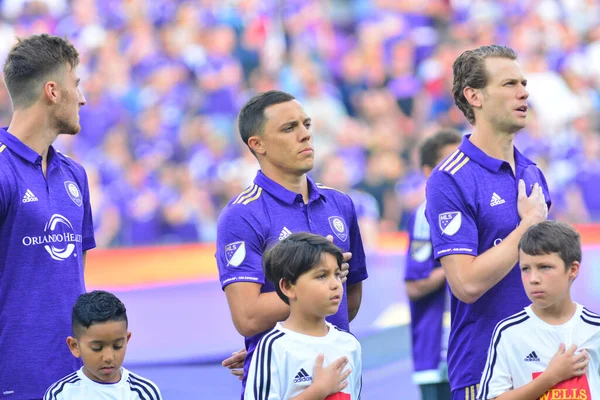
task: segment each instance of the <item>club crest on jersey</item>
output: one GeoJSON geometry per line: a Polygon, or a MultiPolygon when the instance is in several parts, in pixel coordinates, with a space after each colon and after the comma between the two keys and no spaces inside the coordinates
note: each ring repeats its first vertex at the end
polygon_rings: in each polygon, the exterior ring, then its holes
{"type": "Polygon", "coordinates": [[[71,199],[77,206],[81,206],[82,204],[82,196],[80,191],[78,187],[74,182],[70,181],[65,181],[64,183],[67,193],[71,199]]]}
{"type": "Polygon", "coordinates": [[[411,244],[410,250],[411,252],[411,256],[415,261],[420,262],[424,262],[428,260],[431,256],[432,252],[432,244],[428,241],[424,241],[414,240],[411,244]]]}
{"type": "Polygon", "coordinates": [[[245,241],[237,241],[239,242],[234,242],[226,245],[224,249],[227,262],[227,267],[231,266],[238,267],[244,261],[246,254],[245,241]]]}
{"type": "Polygon", "coordinates": [[[331,228],[333,232],[338,238],[344,242],[348,239],[348,230],[346,225],[344,221],[341,217],[337,216],[333,216],[328,219],[331,228]]]}
{"type": "Polygon", "coordinates": [[[439,214],[439,226],[443,235],[451,236],[457,233],[461,226],[462,222],[462,216],[461,212],[448,212],[439,214]]]}

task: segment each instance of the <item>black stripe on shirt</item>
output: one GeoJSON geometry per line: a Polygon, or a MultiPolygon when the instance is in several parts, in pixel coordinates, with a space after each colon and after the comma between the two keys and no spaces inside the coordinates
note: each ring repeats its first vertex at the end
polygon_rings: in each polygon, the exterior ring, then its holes
{"type": "Polygon", "coordinates": [[[74,377],[75,376],[77,376],[77,371],[73,373],[68,375],[51,385],[47,390],[44,396],[44,400],[51,400],[52,396],[51,391],[55,389],[59,384],[74,377]]]}
{"type": "Polygon", "coordinates": [[[131,383],[135,382],[137,384],[141,386],[145,386],[149,387],[152,391],[154,395],[153,395],[148,392],[147,392],[150,397],[150,399],[155,400],[161,400],[161,398],[158,390],[156,385],[152,382],[148,380],[130,372],[129,371],[129,376],[131,379],[131,383]]]}
{"type": "Polygon", "coordinates": [[[600,320],[598,320],[594,321],[590,319],[586,319],[587,317],[583,315],[581,315],[580,318],[585,322],[591,325],[598,326],[600,326],[600,320]]]}
{"type": "Polygon", "coordinates": [[[267,400],[269,395],[271,380],[271,367],[270,365],[272,352],[272,348],[274,341],[284,336],[285,333],[274,329],[273,331],[262,338],[259,344],[259,349],[255,356],[258,356],[255,371],[254,391],[255,395],[255,399],[262,400],[264,394],[264,400],[267,400]],[[260,386],[258,386],[258,366],[260,363],[260,386]],[[265,376],[264,371],[266,362],[268,362],[267,367],[267,375],[265,376]]]}
{"type": "Polygon", "coordinates": [[[487,395],[489,394],[489,385],[493,375],[493,371],[497,357],[497,350],[501,337],[503,331],[511,327],[522,323],[530,318],[525,311],[523,311],[513,316],[502,320],[496,327],[493,334],[488,355],[488,360],[490,356],[491,358],[483,381],[482,396],[483,399],[487,399],[487,395]]]}
{"type": "Polygon", "coordinates": [[[582,311],[582,314],[588,317],[593,318],[600,319],[600,315],[591,311],[584,307],[582,311]]]}
{"type": "Polygon", "coordinates": [[[63,380],[63,382],[52,391],[50,399],[53,400],[58,399],[58,395],[63,391],[68,383],[74,383],[82,380],[76,375],[74,376],[68,380],[63,380]]]}
{"type": "Polygon", "coordinates": [[[131,390],[137,393],[140,400],[147,400],[142,391],[135,386],[133,386],[138,384],[134,384],[129,377],[128,382],[130,386],[130,390],[131,390]]]}

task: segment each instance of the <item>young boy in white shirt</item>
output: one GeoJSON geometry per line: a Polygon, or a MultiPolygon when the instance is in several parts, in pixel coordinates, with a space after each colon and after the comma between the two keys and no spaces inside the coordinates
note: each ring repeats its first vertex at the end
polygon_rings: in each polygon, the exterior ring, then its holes
{"type": "Polygon", "coordinates": [[[67,343],[73,355],[82,359],[83,367],[53,384],[46,391],[43,400],[162,400],[162,396],[158,387],[151,381],[127,370],[122,365],[131,334],[128,330],[128,320],[124,304],[113,294],[103,291],[93,291],[79,296],[73,308],[72,317],[73,336],[67,337],[67,343]]]}
{"type": "Polygon", "coordinates": [[[361,348],[357,339],[349,333],[341,330],[326,321],[326,317],[336,313],[343,298],[343,287],[340,276],[343,257],[340,249],[324,237],[308,233],[295,233],[282,240],[264,254],[263,263],[266,278],[273,282],[277,293],[282,300],[290,305],[290,316],[284,322],[280,322],[262,338],[252,359],[244,396],[244,400],[289,400],[359,400],[361,390],[361,348]]]}
{"type": "Polygon", "coordinates": [[[522,311],[498,323],[493,333],[486,364],[479,387],[478,399],[518,400],[557,400],[561,399],[580,400],[600,399],[600,316],[573,301],[570,292],[572,283],[578,275],[581,259],[581,242],[578,232],[567,224],[555,221],[545,221],[529,228],[519,242],[519,257],[522,280],[526,292],[532,303],[522,311]]]}

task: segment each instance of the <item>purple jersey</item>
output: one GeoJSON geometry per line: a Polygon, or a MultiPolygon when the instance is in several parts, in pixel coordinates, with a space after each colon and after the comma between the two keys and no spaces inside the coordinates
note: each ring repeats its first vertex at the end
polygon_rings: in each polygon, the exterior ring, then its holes
{"type": "MultiPolygon", "coordinates": [[[[508,163],[489,156],[469,141],[470,135],[466,135],[458,149],[435,169],[427,182],[426,197],[427,201],[426,214],[430,226],[435,260],[450,254],[466,254],[477,256],[499,243],[513,231],[520,222],[517,207],[518,179],[524,179],[528,196],[534,183],[541,185],[549,207],[550,197],[545,178],[535,164],[515,149],[516,177],[508,163]]],[[[452,319],[448,353],[449,380],[453,391],[475,384],[480,381],[492,332],[499,321],[519,311],[530,303],[522,286],[519,266],[515,266],[507,276],[472,304],[464,303],[451,294],[451,313],[452,319]]]]}
{"type": "MultiPolygon", "coordinates": [[[[309,202],[305,205],[301,195],[290,191],[273,181],[259,171],[252,185],[231,201],[221,213],[218,224],[216,256],[222,288],[234,282],[254,282],[262,285],[261,292],[274,292],[274,285],[265,279],[262,264],[263,251],[293,233],[308,232],[325,236],[331,234],[334,238],[334,243],[345,252],[352,252],[347,284],[359,283],[367,277],[365,256],[354,206],[349,196],[339,191],[316,184],[308,177],[309,195],[309,202]]],[[[349,330],[346,290],[338,311],[326,320],[344,330],[349,330]]],[[[244,367],[244,386],[253,352],[263,333],[245,339],[247,354],[244,367]]]]}
{"type": "Polygon", "coordinates": [[[95,247],[87,177],[82,166],[50,147],[48,151],[47,177],[42,174],[42,157],[4,129],[0,130],[0,242],[0,392],[14,400],[41,399],[49,385],[80,367],[79,360],[72,356],[65,342],[67,336],[71,335],[71,312],[77,297],[85,291],[83,264],[83,255],[85,251],[95,247]]]}
{"type": "MultiPolygon", "coordinates": [[[[448,336],[443,331],[443,318],[446,307],[447,295],[446,284],[438,289],[417,301],[410,301],[412,350],[414,372],[413,379],[416,384],[427,384],[438,383],[446,381],[445,370],[447,344],[448,336]]],[[[430,228],[425,216],[425,202],[415,210],[408,223],[408,234],[409,238],[408,251],[406,257],[405,281],[414,281],[428,278],[436,265],[433,255],[432,245],[430,239],[430,228]]]]}

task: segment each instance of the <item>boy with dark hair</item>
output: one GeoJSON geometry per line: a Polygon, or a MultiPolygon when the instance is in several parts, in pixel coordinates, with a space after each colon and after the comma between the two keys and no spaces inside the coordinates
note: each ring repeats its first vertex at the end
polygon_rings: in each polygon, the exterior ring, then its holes
{"type": "MultiPolygon", "coordinates": [[[[413,369],[413,382],[420,386],[421,400],[434,400],[451,399],[451,394],[448,380],[446,356],[448,345],[449,327],[443,327],[444,314],[449,308],[449,296],[446,289],[446,279],[443,269],[434,261],[430,230],[425,214],[426,203],[425,202],[413,212],[408,224],[409,241],[405,269],[405,285],[410,304],[413,369]]],[[[421,169],[425,179],[429,177],[433,169],[457,149],[462,137],[459,131],[450,128],[440,130],[423,142],[419,148],[421,169]]]]}
{"type": "Polygon", "coordinates": [[[265,276],[272,282],[279,297],[290,306],[290,315],[284,322],[280,322],[259,341],[256,352],[252,359],[244,399],[342,400],[359,399],[361,390],[361,345],[355,337],[326,321],[325,317],[337,313],[343,296],[343,286],[341,280],[342,251],[324,237],[308,233],[297,233],[289,236],[266,252],[263,261],[265,276]]]}
{"type": "Polygon", "coordinates": [[[519,241],[519,251],[521,275],[524,289],[532,303],[522,311],[500,322],[494,330],[480,387],[478,399],[500,399],[504,400],[519,399],[600,399],[600,377],[598,373],[600,362],[600,316],[573,301],[570,293],[571,285],[578,275],[581,259],[581,246],[580,237],[576,230],[564,223],[553,221],[546,221],[530,227],[519,241]]]}
{"type": "Polygon", "coordinates": [[[118,400],[162,400],[161,392],[154,383],[127,370],[122,365],[131,333],[127,331],[128,323],[125,305],[113,294],[103,291],[94,291],[79,296],[72,312],[72,326],[73,336],[67,337],[67,344],[72,354],[83,361],[82,368],[51,385],[46,392],[43,400],[95,399],[118,400]]]}

